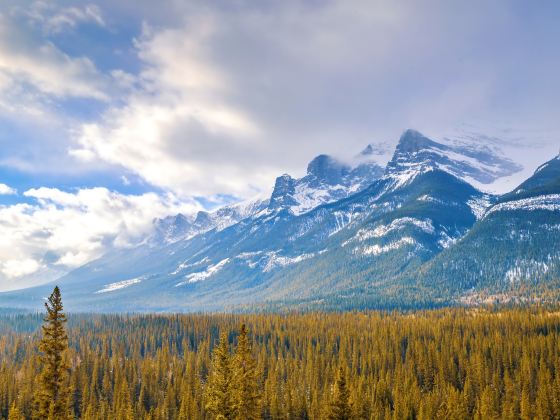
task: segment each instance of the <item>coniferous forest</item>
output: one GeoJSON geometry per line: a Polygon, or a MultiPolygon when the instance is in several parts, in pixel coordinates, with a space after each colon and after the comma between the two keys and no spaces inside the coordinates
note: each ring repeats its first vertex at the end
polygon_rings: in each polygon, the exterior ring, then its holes
{"type": "Polygon", "coordinates": [[[236,315],[232,314],[192,315],[65,315],[57,288],[47,303],[46,315],[3,315],[0,320],[0,418],[14,420],[35,418],[44,419],[402,419],[468,418],[543,419],[560,418],[560,313],[549,309],[448,309],[402,313],[375,312],[236,315]]]}

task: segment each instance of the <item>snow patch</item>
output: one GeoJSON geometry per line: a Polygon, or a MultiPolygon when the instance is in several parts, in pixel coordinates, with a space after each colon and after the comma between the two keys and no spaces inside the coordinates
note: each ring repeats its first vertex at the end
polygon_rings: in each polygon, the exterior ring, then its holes
{"type": "Polygon", "coordinates": [[[217,263],[218,264],[208,266],[204,271],[188,274],[185,278],[185,280],[176,284],[175,287],[181,286],[187,284],[193,283],[207,279],[218,272],[229,262],[230,258],[226,258],[217,263]]]}
{"type": "MultiPolygon", "coordinates": [[[[539,278],[545,275],[549,271],[550,267],[547,263],[543,261],[527,260],[517,260],[514,266],[509,269],[505,274],[504,278],[506,282],[514,283],[520,281],[530,279],[539,278]]],[[[552,260],[552,258],[549,254],[549,260],[552,260]]]]}
{"type": "Polygon", "coordinates": [[[362,229],[359,230],[354,237],[344,242],[341,246],[345,246],[349,243],[354,241],[363,242],[370,239],[379,238],[383,237],[392,232],[401,230],[409,226],[414,226],[429,234],[435,234],[435,229],[431,220],[427,218],[423,220],[409,217],[404,217],[393,220],[389,225],[378,225],[374,230],[362,229]]]}
{"type": "MultiPolygon", "coordinates": [[[[412,183],[415,178],[423,174],[434,170],[431,167],[429,168],[416,168],[404,170],[400,170],[385,176],[383,179],[388,179],[390,183],[386,186],[385,191],[387,192],[396,190],[406,186],[412,183]]],[[[405,165],[408,166],[408,164],[405,165]]]]}
{"type": "Polygon", "coordinates": [[[491,199],[489,195],[485,195],[480,198],[468,200],[466,204],[470,207],[472,212],[475,216],[477,220],[481,220],[484,216],[487,210],[491,204],[491,199]]]}
{"type": "Polygon", "coordinates": [[[457,238],[454,238],[450,236],[445,232],[441,232],[440,237],[439,241],[438,239],[438,244],[441,248],[445,249],[449,247],[454,244],[457,240],[457,238]]]}
{"type": "Polygon", "coordinates": [[[316,253],[303,254],[293,257],[282,256],[278,256],[276,252],[271,252],[268,254],[269,258],[268,261],[263,271],[268,272],[278,267],[282,267],[298,263],[300,262],[314,257],[316,253]]]}
{"type": "Polygon", "coordinates": [[[549,194],[551,195],[546,195],[501,203],[494,206],[487,211],[485,217],[493,213],[501,211],[512,211],[516,210],[531,211],[539,210],[552,211],[560,211],[560,194],[549,194]]]}
{"type": "Polygon", "coordinates": [[[399,240],[392,242],[386,245],[377,245],[367,246],[361,249],[357,248],[354,251],[355,254],[360,254],[366,256],[375,256],[395,250],[403,247],[409,245],[413,245],[417,243],[413,238],[409,237],[404,237],[399,240]]]}
{"type": "Polygon", "coordinates": [[[188,268],[191,268],[195,266],[200,265],[204,263],[209,261],[207,257],[205,257],[205,258],[197,262],[188,264],[187,262],[188,260],[183,262],[177,266],[175,270],[172,272],[168,274],[172,275],[176,275],[180,273],[182,271],[188,268]]]}
{"type": "Polygon", "coordinates": [[[140,283],[143,279],[143,277],[137,277],[139,278],[135,278],[108,284],[104,286],[104,288],[99,290],[94,293],[98,294],[110,292],[122,289],[130,286],[134,284],[140,283]]]}

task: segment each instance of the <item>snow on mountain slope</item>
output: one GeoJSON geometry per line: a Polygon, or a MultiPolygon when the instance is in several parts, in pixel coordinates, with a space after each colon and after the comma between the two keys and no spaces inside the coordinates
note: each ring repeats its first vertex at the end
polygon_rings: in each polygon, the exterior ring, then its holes
{"type": "Polygon", "coordinates": [[[394,179],[394,189],[403,186],[420,173],[437,169],[445,171],[483,191],[498,179],[506,177],[519,171],[523,168],[508,158],[501,155],[497,150],[473,143],[469,144],[456,141],[452,144],[445,144],[436,142],[426,137],[417,131],[409,129],[402,134],[393,157],[387,165],[386,175],[394,179]]]}
{"type": "Polygon", "coordinates": [[[443,131],[431,132],[429,137],[445,144],[456,145],[468,145],[475,148],[485,148],[498,156],[505,156],[517,164],[520,169],[508,175],[498,178],[492,182],[478,185],[472,184],[484,191],[496,194],[504,194],[510,192],[525,180],[531,177],[536,168],[551,157],[558,153],[558,142],[553,140],[560,137],[560,130],[542,127],[519,126],[520,121],[515,121],[516,129],[505,128],[486,122],[474,122],[443,131]]]}
{"type": "MultiPolygon", "coordinates": [[[[436,142],[411,129],[402,136],[392,157],[387,157],[386,149],[369,146],[349,164],[327,155],[319,155],[309,163],[306,176],[296,179],[286,174],[278,178],[270,198],[265,197],[194,215],[178,215],[157,221],[155,238],[142,247],[115,255],[109,255],[68,275],[61,281],[70,296],[97,302],[101,294],[106,300],[102,305],[109,305],[109,300],[132,299],[148,307],[160,304],[180,310],[205,309],[275,299],[315,298],[319,294],[344,292],[349,284],[361,288],[393,287],[395,281],[414,281],[421,266],[441,253],[457,247],[472,228],[484,220],[484,214],[500,199],[479,191],[467,182],[476,178],[482,184],[515,170],[515,164],[491,151],[463,145],[449,145],[436,142]],[[380,164],[384,160],[390,161],[384,172],[380,164]],[[130,282],[142,277],[151,281],[130,282]],[[141,303],[148,295],[151,302],[141,303]]],[[[551,182],[555,185],[555,161],[537,170],[538,180],[529,180],[515,199],[527,199],[525,195],[551,182]]]]}
{"type": "Polygon", "coordinates": [[[558,226],[560,226],[560,159],[555,158],[537,168],[534,174],[511,192],[498,197],[494,204],[485,211],[484,215],[456,245],[445,250],[426,265],[420,274],[420,280],[427,284],[442,285],[445,290],[454,289],[460,294],[468,290],[481,290],[506,291],[513,294],[521,292],[517,287],[521,282],[533,286],[557,281],[560,277],[560,241],[558,241],[558,226]]]}
{"type": "Polygon", "coordinates": [[[185,278],[185,280],[180,282],[175,285],[177,287],[196,282],[205,280],[220,271],[230,260],[229,258],[225,258],[216,264],[208,266],[205,270],[189,274],[185,278]]]}
{"type": "Polygon", "coordinates": [[[527,198],[499,203],[488,210],[486,216],[495,212],[504,211],[522,210],[527,211],[543,210],[548,211],[560,211],[560,194],[549,194],[549,195],[527,198]]]}
{"type": "Polygon", "coordinates": [[[222,230],[237,223],[242,220],[257,215],[266,210],[271,214],[284,209],[295,215],[302,214],[320,205],[339,200],[364,189],[381,176],[385,169],[379,164],[388,161],[388,151],[386,143],[379,145],[369,145],[349,163],[344,163],[328,155],[319,155],[309,163],[306,177],[295,179],[286,173],[277,178],[272,193],[268,198],[265,192],[252,199],[220,208],[212,212],[201,211],[194,215],[179,214],[154,221],[155,233],[151,239],[151,243],[172,243],[188,239],[213,229],[222,230]]]}
{"type": "Polygon", "coordinates": [[[269,209],[275,211],[285,209],[296,215],[302,214],[320,205],[336,201],[358,192],[370,185],[383,174],[384,168],[378,163],[383,160],[382,153],[386,150],[369,144],[355,159],[350,165],[327,155],[319,155],[310,162],[307,169],[307,175],[299,179],[294,179],[290,175],[285,174],[277,178],[270,202],[269,209]]]}
{"type": "Polygon", "coordinates": [[[267,208],[269,201],[261,195],[249,200],[220,208],[212,212],[200,211],[195,215],[187,215],[179,214],[161,219],[156,219],[154,222],[155,232],[150,241],[155,244],[166,243],[173,243],[183,240],[187,240],[199,234],[209,231],[213,229],[222,230],[246,218],[254,215],[267,208]]]}
{"type": "Polygon", "coordinates": [[[141,277],[138,278],[130,279],[112,283],[105,285],[105,287],[104,288],[97,291],[96,294],[106,293],[122,289],[141,282],[144,279],[141,277]]]}

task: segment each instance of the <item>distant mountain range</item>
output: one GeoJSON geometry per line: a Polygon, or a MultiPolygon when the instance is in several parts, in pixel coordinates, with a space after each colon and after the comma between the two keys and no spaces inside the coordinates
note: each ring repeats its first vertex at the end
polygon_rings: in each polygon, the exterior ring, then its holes
{"type": "MultiPolygon", "coordinates": [[[[499,301],[555,300],[560,272],[560,158],[556,157],[538,168],[534,175],[510,193],[500,196],[485,193],[476,188],[517,172],[521,167],[496,151],[479,145],[438,143],[413,130],[407,130],[401,137],[392,156],[386,166],[379,158],[387,151],[374,145],[367,146],[350,165],[327,155],[319,155],[309,163],[306,176],[297,180],[286,174],[277,178],[271,196],[192,215],[176,215],[154,221],[154,233],[137,248],[116,250],[67,274],[56,282],[62,288],[67,308],[76,311],[160,311],[315,309],[414,308],[499,301]]],[[[36,309],[53,285],[45,285],[24,290],[0,294],[0,307],[36,309]]]]}

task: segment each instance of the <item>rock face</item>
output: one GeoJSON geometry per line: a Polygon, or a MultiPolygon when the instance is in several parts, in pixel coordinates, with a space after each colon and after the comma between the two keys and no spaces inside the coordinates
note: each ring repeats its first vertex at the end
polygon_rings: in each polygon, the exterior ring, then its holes
{"type": "Polygon", "coordinates": [[[450,145],[438,143],[427,138],[415,130],[406,130],[400,139],[393,157],[387,166],[387,173],[423,172],[434,169],[440,169],[468,182],[474,182],[480,185],[489,184],[498,178],[510,175],[522,169],[519,165],[507,158],[496,155],[490,148],[473,145],[463,144],[450,145]]]}
{"type": "MultiPolygon", "coordinates": [[[[520,168],[508,159],[484,147],[454,143],[439,143],[408,129],[401,137],[384,170],[378,160],[385,151],[370,144],[351,163],[345,163],[327,155],[319,155],[309,163],[306,176],[298,179],[286,174],[277,178],[271,196],[189,216],[177,215],[156,221],[156,233],[146,244],[133,249],[115,251],[70,273],[57,282],[65,291],[66,302],[70,309],[107,311],[114,310],[155,311],[220,310],[247,305],[264,305],[271,308],[294,305],[316,308],[392,308],[423,307],[455,302],[471,290],[501,291],[528,284],[549,284],[560,277],[560,161],[557,157],[541,166],[534,175],[509,194],[494,196],[482,192],[474,186],[509,174],[520,168]]],[[[48,287],[0,295],[0,301],[14,306],[40,302],[48,287]]]]}
{"type": "Polygon", "coordinates": [[[271,196],[269,207],[271,209],[277,209],[294,206],[298,204],[294,197],[296,184],[297,181],[287,174],[284,174],[276,179],[274,189],[271,196]]]}
{"type": "Polygon", "coordinates": [[[343,184],[344,178],[350,171],[350,167],[339,162],[327,155],[319,155],[310,162],[307,168],[307,172],[309,179],[309,185],[312,186],[314,181],[316,185],[326,184],[331,185],[343,184]]]}
{"type": "Polygon", "coordinates": [[[353,167],[327,155],[319,155],[308,164],[307,175],[299,179],[295,179],[286,174],[277,178],[270,202],[269,209],[274,210],[284,209],[295,215],[300,215],[320,205],[330,203],[347,197],[362,190],[381,177],[384,171],[376,162],[361,162],[353,167]]]}

